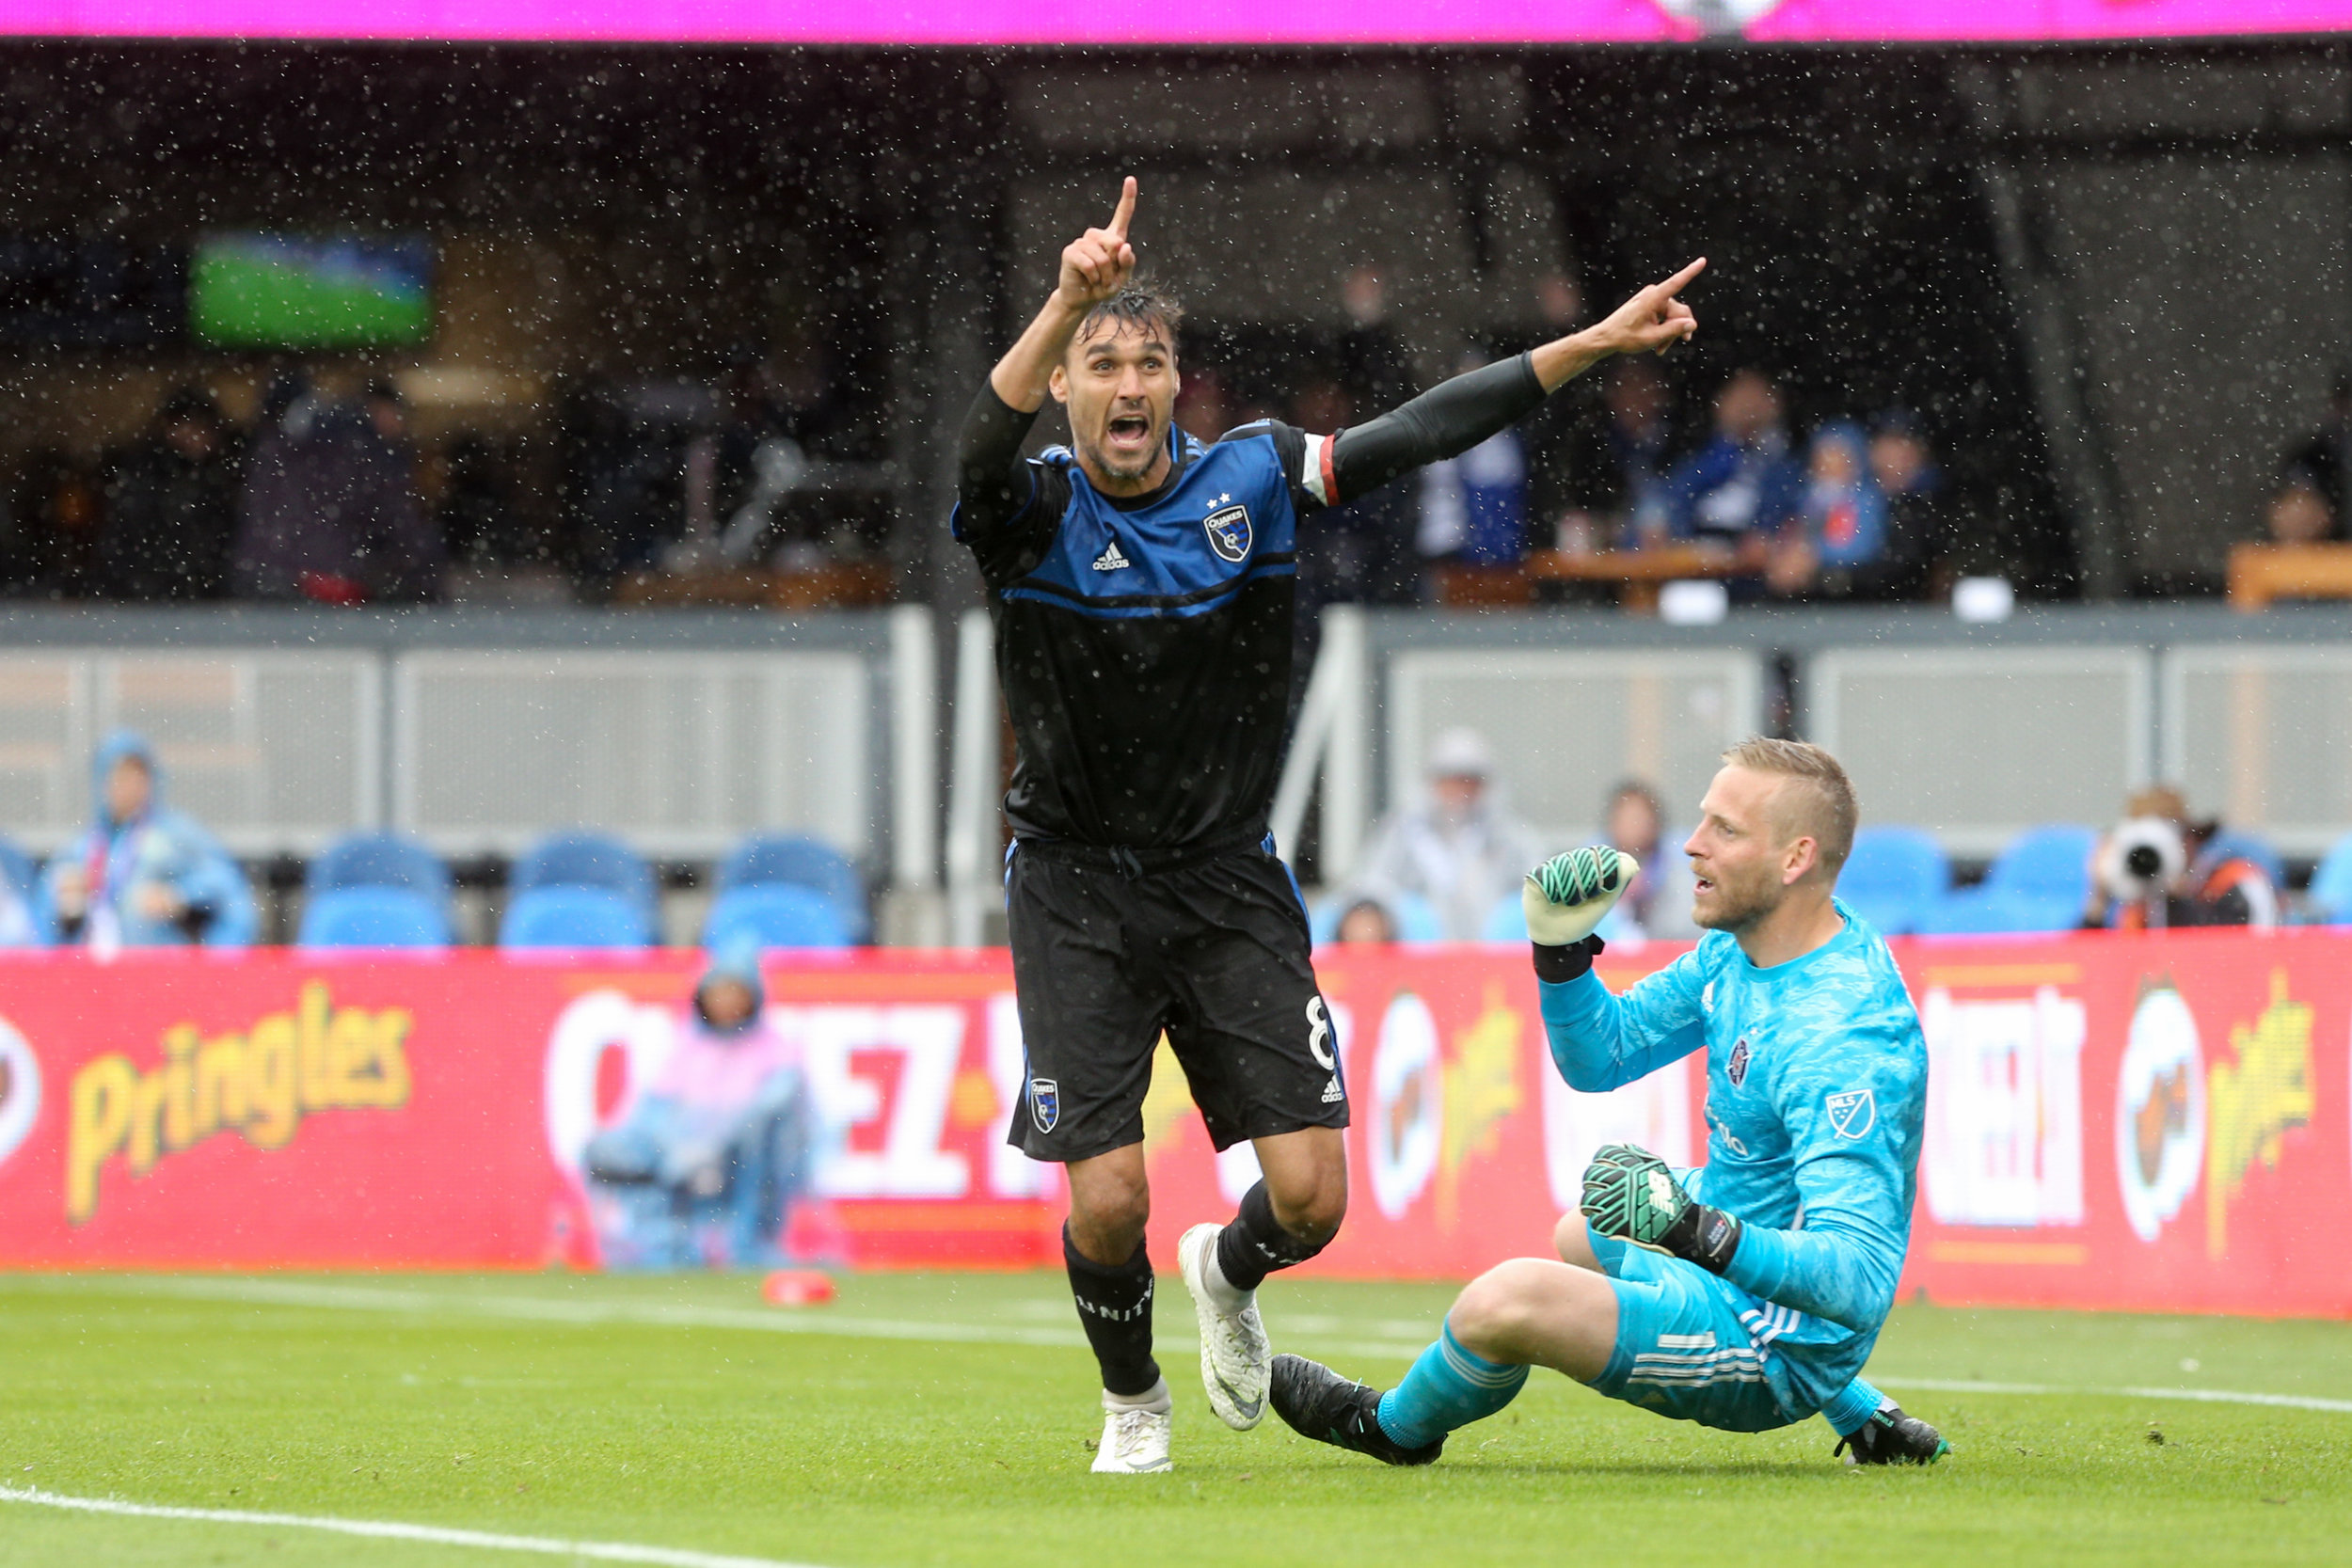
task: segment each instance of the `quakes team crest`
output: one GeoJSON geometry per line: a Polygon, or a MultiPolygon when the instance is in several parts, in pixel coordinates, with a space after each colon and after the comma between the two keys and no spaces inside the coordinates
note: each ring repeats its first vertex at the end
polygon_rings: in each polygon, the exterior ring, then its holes
{"type": "Polygon", "coordinates": [[[1241,563],[1248,555],[1252,540],[1251,523],[1246,505],[1234,504],[1212,512],[1204,518],[1203,527],[1209,545],[1220,558],[1231,563],[1241,563]]]}
{"type": "Polygon", "coordinates": [[[1057,1081],[1046,1078],[1032,1078],[1031,1083],[1031,1112],[1034,1122],[1041,1133],[1051,1133],[1058,1120],[1059,1102],[1057,1081]]]}

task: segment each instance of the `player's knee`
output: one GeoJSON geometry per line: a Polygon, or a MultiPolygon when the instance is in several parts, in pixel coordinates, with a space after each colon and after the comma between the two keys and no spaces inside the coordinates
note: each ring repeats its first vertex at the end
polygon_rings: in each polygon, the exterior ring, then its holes
{"type": "Polygon", "coordinates": [[[1292,1178],[1279,1187],[1269,1180],[1268,1193],[1276,1220],[1290,1234],[1318,1248],[1337,1233],[1344,1217],[1348,1198],[1344,1164],[1327,1167],[1319,1165],[1292,1178]]]}
{"type": "Polygon", "coordinates": [[[1526,1341],[1539,1310],[1541,1283],[1548,1266],[1539,1260],[1521,1259],[1501,1264],[1474,1279],[1460,1294],[1447,1318],[1457,1338],[1473,1350],[1514,1349],[1526,1341]]]}
{"type": "Polygon", "coordinates": [[[1150,1215],[1150,1195],[1146,1181],[1110,1179],[1098,1171],[1089,1180],[1072,1183],[1070,1224],[1073,1238],[1084,1253],[1102,1261],[1122,1261],[1144,1238],[1150,1215]]]}

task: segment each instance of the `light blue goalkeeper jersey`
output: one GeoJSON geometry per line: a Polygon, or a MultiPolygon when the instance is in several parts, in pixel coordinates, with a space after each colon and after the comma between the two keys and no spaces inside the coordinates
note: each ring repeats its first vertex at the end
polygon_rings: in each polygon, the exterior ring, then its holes
{"type": "Polygon", "coordinates": [[[1708,932],[1694,950],[1615,996],[1591,973],[1566,984],[1541,984],[1541,1011],[1557,1068],[1572,1087],[1591,1093],[1615,1088],[1702,1048],[1708,1058],[1708,1165],[1686,1178],[1694,1197],[1740,1217],[1744,1235],[1724,1276],[1748,1294],[1788,1311],[1756,1313],[1751,1327],[1784,1360],[1789,1391],[1818,1408],[1860,1372],[1893,1302],[1908,1243],[1925,1112],[1927,1064],[1922,1032],[1897,965],[1883,941],[1840,901],[1843,931],[1817,950],[1772,969],[1754,966],[1728,932],[1708,932]]]}

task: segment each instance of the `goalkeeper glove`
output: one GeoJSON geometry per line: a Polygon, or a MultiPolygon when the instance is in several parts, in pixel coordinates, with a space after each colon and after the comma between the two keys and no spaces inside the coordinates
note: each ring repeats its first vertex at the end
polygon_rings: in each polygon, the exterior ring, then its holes
{"type": "Polygon", "coordinates": [[[1581,1210],[1596,1232],[1690,1261],[1722,1275],[1739,1245],[1742,1225],[1734,1215],[1693,1202],[1663,1160],[1636,1146],[1614,1143],[1598,1149],[1585,1172],[1581,1210]]]}
{"type": "Polygon", "coordinates": [[[1535,965],[1539,977],[1554,984],[1573,979],[1587,972],[1601,944],[1592,934],[1630,882],[1640,864],[1634,857],[1610,847],[1586,847],[1557,854],[1529,873],[1522,885],[1522,905],[1530,936],[1535,946],[1535,965]]]}

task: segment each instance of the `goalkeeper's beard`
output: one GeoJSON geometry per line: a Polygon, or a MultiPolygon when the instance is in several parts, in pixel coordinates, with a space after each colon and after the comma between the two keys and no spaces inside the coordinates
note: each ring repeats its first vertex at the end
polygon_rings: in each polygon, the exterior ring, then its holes
{"type": "Polygon", "coordinates": [[[1760,878],[1749,885],[1735,885],[1718,875],[1709,878],[1715,891],[1711,901],[1694,902],[1692,922],[1703,929],[1719,929],[1740,934],[1772,914],[1778,905],[1783,890],[1777,883],[1760,878]]]}

